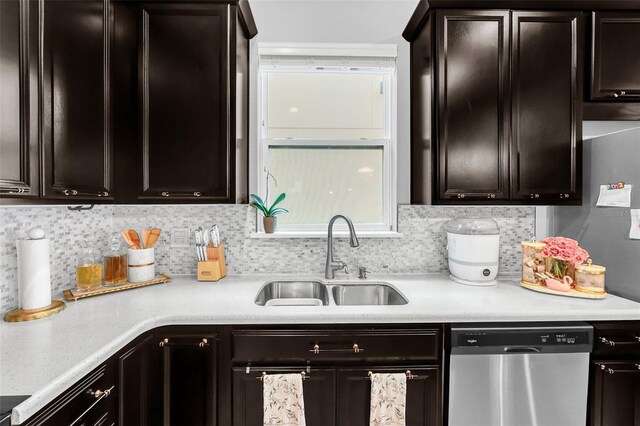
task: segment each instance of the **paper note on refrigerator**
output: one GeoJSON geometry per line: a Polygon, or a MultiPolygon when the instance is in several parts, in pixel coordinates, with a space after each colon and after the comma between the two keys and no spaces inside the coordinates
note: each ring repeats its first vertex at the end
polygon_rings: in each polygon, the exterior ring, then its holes
{"type": "Polygon", "coordinates": [[[611,184],[600,185],[600,193],[596,204],[597,206],[614,207],[631,207],[631,195],[632,185],[626,183],[623,187],[611,189],[611,184]]]}
{"type": "Polygon", "coordinates": [[[630,239],[640,239],[640,209],[630,209],[631,222],[631,226],[629,236],[630,239]]]}

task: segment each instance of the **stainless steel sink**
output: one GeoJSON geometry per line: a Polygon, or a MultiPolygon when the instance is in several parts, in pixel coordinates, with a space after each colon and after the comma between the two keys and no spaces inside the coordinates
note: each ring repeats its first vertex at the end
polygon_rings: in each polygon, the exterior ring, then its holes
{"type": "Polygon", "coordinates": [[[323,283],[317,281],[313,281],[291,280],[293,281],[273,281],[265,283],[259,291],[255,300],[255,304],[263,306],[314,306],[329,305],[329,294],[326,287],[323,283]]]}
{"type": "Polygon", "coordinates": [[[368,283],[366,284],[337,284],[333,286],[332,291],[333,297],[337,305],[403,305],[408,303],[407,299],[397,290],[388,283],[368,283]]]}

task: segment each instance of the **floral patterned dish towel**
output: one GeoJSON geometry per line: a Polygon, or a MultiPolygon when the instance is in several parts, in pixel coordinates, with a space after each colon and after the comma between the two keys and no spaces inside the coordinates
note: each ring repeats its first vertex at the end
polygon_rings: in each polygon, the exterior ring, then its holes
{"type": "Polygon", "coordinates": [[[370,426],[405,426],[406,394],[406,374],[402,373],[387,373],[377,374],[371,374],[371,393],[370,416],[370,426]]]}
{"type": "Polygon", "coordinates": [[[263,376],[263,420],[264,426],[306,426],[305,421],[302,378],[301,374],[272,374],[263,376]]]}

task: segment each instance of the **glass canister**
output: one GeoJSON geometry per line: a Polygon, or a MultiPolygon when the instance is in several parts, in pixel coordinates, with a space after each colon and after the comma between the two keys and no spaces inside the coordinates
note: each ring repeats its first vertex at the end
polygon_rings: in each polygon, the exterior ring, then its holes
{"type": "Polygon", "coordinates": [[[102,264],[100,261],[99,257],[95,252],[89,240],[89,236],[85,236],[82,245],[82,251],[78,259],[76,269],[76,286],[78,290],[83,291],[96,289],[102,285],[102,264]]]}
{"type": "Polygon", "coordinates": [[[543,278],[537,275],[546,271],[545,258],[542,253],[543,249],[547,246],[544,242],[532,241],[530,242],[521,242],[522,252],[522,282],[529,284],[538,284],[542,282],[543,278]]]}
{"type": "Polygon", "coordinates": [[[120,237],[116,234],[114,234],[111,239],[109,251],[104,255],[103,259],[105,275],[104,280],[104,284],[107,286],[113,286],[125,283],[127,282],[127,269],[128,265],[126,252],[122,249],[120,237]]]}
{"type": "Polygon", "coordinates": [[[589,259],[587,264],[575,265],[575,286],[576,290],[580,291],[600,294],[605,292],[605,279],[606,267],[598,265],[593,265],[591,259],[589,259]]]}

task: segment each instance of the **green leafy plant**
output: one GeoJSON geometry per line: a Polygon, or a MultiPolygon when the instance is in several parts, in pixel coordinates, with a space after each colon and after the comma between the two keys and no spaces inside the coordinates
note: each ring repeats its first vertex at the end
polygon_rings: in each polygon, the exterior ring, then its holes
{"type": "Polygon", "coordinates": [[[254,207],[259,211],[266,217],[273,217],[279,214],[290,212],[285,208],[275,207],[285,199],[286,195],[285,193],[281,193],[269,208],[267,202],[263,201],[258,195],[254,194],[250,194],[250,197],[254,200],[250,202],[250,206],[254,207]]]}

